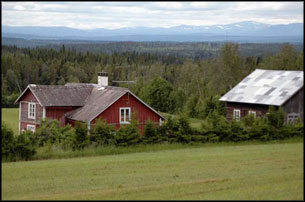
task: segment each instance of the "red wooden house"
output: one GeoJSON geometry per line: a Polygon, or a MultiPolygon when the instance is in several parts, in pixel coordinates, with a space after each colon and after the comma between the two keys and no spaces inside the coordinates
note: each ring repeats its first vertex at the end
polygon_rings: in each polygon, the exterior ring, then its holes
{"type": "Polygon", "coordinates": [[[76,121],[87,122],[89,129],[93,127],[97,119],[102,118],[110,125],[114,125],[117,130],[122,125],[130,123],[131,114],[135,113],[136,117],[139,122],[139,129],[142,134],[147,120],[149,119],[156,124],[161,124],[164,119],[164,117],[151,107],[136,96],[127,88],[108,86],[108,75],[105,71],[98,74],[98,84],[82,83],[69,83],[64,86],[54,85],[38,85],[30,84],[17,99],[14,103],[19,103],[19,132],[28,129],[34,132],[40,124],[40,120],[45,118],[58,120],[61,126],[68,124],[74,126],[76,121]]]}

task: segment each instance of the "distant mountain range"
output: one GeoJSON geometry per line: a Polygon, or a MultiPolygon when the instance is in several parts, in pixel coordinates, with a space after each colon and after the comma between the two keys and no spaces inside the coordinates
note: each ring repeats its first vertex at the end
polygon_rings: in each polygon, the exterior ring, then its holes
{"type": "Polygon", "coordinates": [[[224,41],[247,42],[288,42],[303,43],[303,23],[272,25],[250,21],[243,22],[224,25],[198,26],[194,26],[184,25],[167,28],[156,27],[152,28],[148,27],[136,27],[113,29],[105,29],[101,28],[89,30],[85,30],[63,27],[49,27],[27,26],[22,27],[2,25],[2,37],[17,38],[32,40],[32,39],[51,40],[82,40],[105,41],[175,41],[179,42],[204,41],[224,41]]]}

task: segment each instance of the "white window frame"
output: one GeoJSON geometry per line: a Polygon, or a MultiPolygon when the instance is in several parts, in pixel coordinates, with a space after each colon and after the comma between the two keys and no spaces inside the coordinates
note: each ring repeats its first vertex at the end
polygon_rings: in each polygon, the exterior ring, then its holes
{"type": "Polygon", "coordinates": [[[36,129],[35,125],[29,124],[27,124],[27,130],[29,130],[33,132],[34,133],[36,129]]]}
{"type": "Polygon", "coordinates": [[[35,117],[36,113],[36,107],[35,103],[31,102],[29,102],[28,105],[28,119],[35,119],[36,115],[35,117]],[[31,111],[31,106],[33,106],[33,114],[31,111]]]}
{"type": "Polygon", "coordinates": [[[251,115],[253,115],[254,118],[256,118],[256,111],[249,110],[248,114],[251,115]]]}
{"type": "Polygon", "coordinates": [[[131,108],[129,107],[121,107],[123,108],[119,108],[119,120],[120,124],[130,124],[131,114],[131,108]],[[123,121],[120,120],[122,120],[121,113],[122,110],[124,110],[123,121]],[[128,116],[128,120],[127,121],[126,117],[127,119],[126,114],[127,109],[129,112],[128,116]]]}
{"type": "Polygon", "coordinates": [[[161,117],[159,120],[159,125],[162,126],[163,121],[161,117]]]}
{"type": "Polygon", "coordinates": [[[298,118],[300,118],[300,114],[298,113],[291,113],[287,114],[287,123],[295,123],[298,118]]]}
{"type": "Polygon", "coordinates": [[[233,112],[233,120],[238,121],[240,121],[240,110],[238,109],[234,109],[233,112]],[[239,116],[236,116],[236,112],[238,115],[239,116]]]}

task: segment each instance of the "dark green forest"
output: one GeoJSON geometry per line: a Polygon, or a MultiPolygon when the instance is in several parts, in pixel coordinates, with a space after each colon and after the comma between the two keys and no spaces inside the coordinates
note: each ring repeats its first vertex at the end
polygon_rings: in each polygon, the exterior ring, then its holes
{"type": "MultiPolygon", "coordinates": [[[[303,49],[290,44],[281,44],[276,52],[273,48],[268,51],[270,45],[260,46],[264,51],[258,54],[250,50],[255,46],[248,46],[230,43],[224,43],[208,51],[192,50],[190,47],[184,55],[176,54],[172,49],[179,49],[179,46],[167,46],[156,51],[137,51],[137,49],[122,51],[98,51],[98,45],[96,50],[90,51],[84,46],[83,51],[79,50],[82,45],[60,45],[60,47],[17,48],[16,46],[2,46],[1,64],[2,68],[1,75],[2,107],[17,107],[13,103],[28,84],[63,85],[68,82],[97,83],[97,73],[103,70],[109,72],[109,85],[129,87],[132,92],[159,111],[177,114],[182,113],[191,117],[205,118],[213,110],[217,110],[221,115],[223,111],[223,104],[218,101],[219,97],[225,93],[250,73],[257,68],[283,70],[303,70],[303,49]],[[137,80],[136,83],[125,84],[111,83],[116,80],[137,80]]],[[[123,41],[121,46],[126,45],[123,41]]]]}

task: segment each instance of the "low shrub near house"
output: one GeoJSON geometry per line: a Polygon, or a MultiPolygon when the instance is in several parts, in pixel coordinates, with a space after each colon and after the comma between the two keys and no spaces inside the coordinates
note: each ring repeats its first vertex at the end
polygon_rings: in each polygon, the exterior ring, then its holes
{"type": "Polygon", "coordinates": [[[46,143],[53,144],[57,141],[61,141],[61,136],[62,132],[60,127],[59,125],[59,121],[57,120],[52,120],[46,119],[40,121],[40,126],[32,136],[33,136],[33,140],[35,144],[36,144],[40,147],[45,145],[46,143]]]}
{"type": "Polygon", "coordinates": [[[72,149],[83,149],[89,144],[88,129],[87,123],[83,123],[79,121],[76,121],[75,130],[75,138],[72,145],[72,149]]]}
{"type": "Polygon", "coordinates": [[[11,128],[10,128],[3,122],[2,121],[1,130],[1,140],[2,160],[5,161],[26,160],[28,160],[32,158],[36,152],[36,149],[31,138],[32,134],[30,131],[26,131],[19,135],[15,137],[11,128]]]}
{"type": "Polygon", "coordinates": [[[90,133],[90,143],[91,143],[97,146],[110,145],[116,144],[115,143],[115,138],[114,133],[115,135],[115,129],[114,127],[107,124],[105,120],[101,119],[98,119],[96,122],[95,126],[93,128],[90,133]]]}
{"type": "Polygon", "coordinates": [[[130,122],[131,123],[120,127],[120,129],[116,132],[115,137],[115,145],[118,146],[129,146],[137,144],[141,142],[141,137],[138,128],[138,122],[137,120],[132,118],[130,122]]]}
{"type": "Polygon", "coordinates": [[[2,159],[10,161],[14,159],[14,158],[15,140],[13,132],[14,131],[10,128],[9,128],[5,122],[2,122],[1,127],[1,149],[2,159]]]}
{"type": "Polygon", "coordinates": [[[32,136],[32,132],[28,130],[22,133],[16,138],[15,153],[17,159],[28,160],[29,160],[33,157],[36,152],[36,150],[35,146],[31,140],[30,136],[32,136]]]}
{"type": "Polygon", "coordinates": [[[161,143],[163,140],[162,136],[159,129],[157,125],[153,123],[149,120],[147,120],[144,129],[144,133],[142,138],[142,142],[145,144],[150,144],[161,143]]]}

